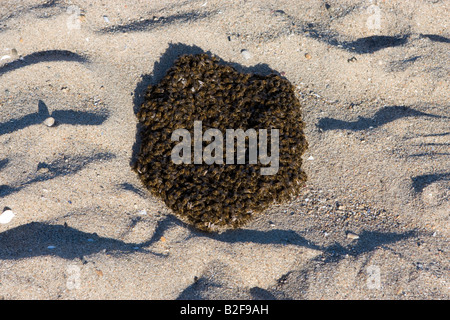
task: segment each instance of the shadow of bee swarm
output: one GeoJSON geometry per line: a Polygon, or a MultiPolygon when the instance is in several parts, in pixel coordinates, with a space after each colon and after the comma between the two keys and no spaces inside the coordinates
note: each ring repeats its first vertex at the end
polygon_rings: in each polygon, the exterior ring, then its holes
{"type": "MultiPolygon", "coordinates": [[[[137,115],[142,126],[140,150],[133,168],[138,174],[142,182],[151,193],[161,198],[178,217],[199,229],[205,231],[215,231],[221,228],[236,228],[243,225],[256,214],[260,213],[274,203],[287,201],[297,194],[307,178],[305,173],[301,168],[303,154],[308,146],[303,130],[304,126],[301,116],[301,106],[295,94],[293,85],[287,80],[273,74],[266,76],[254,74],[239,73],[232,67],[220,64],[218,58],[210,57],[206,54],[182,55],[167,72],[164,78],[156,85],[148,87],[144,101],[137,115]],[[194,128],[194,121],[201,121],[204,129],[215,128],[225,133],[226,129],[256,129],[279,130],[279,165],[277,173],[272,175],[260,175],[260,168],[267,166],[260,163],[249,164],[247,147],[245,164],[229,164],[205,163],[175,164],[171,158],[171,152],[178,142],[171,140],[172,133],[178,129],[186,129],[192,133],[194,128]]],[[[203,147],[208,144],[203,140],[203,147]]]]}

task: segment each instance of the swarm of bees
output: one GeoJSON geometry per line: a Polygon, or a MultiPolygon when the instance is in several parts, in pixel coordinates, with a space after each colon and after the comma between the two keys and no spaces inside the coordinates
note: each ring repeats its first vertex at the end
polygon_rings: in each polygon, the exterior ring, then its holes
{"type": "Polygon", "coordinates": [[[271,205],[285,201],[298,194],[307,178],[301,167],[303,154],[308,146],[303,130],[304,126],[301,116],[301,106],[295,94],[293,85],[287,80],[275,74],[265,76],[238,72],[230,66],[219,63],[218,58],[203,54],[181,56],[167,72],[164,78],[156,85],[148,87],[144,101],[137,115],[142,126],[140,151],[133,168],[138,174],[143,184],[155,195],[161,198],[170,209],[181,219],[204,231],[214,231],[223,228],[239,228],[256,214],[261,213],[271,205]],[[204,130],[215,127],[223,132],[227,129],[270,129],[274,128],[279,130],[279,169],[275,175],[260,175],[260,168],[265,166],[260,163],[254,164],[215,164],[175,164],[171,159],[171,152],[177,142],[170,139],[175,129],[186,129],[193,133],[194,121],[202,121],[204,130]]]}

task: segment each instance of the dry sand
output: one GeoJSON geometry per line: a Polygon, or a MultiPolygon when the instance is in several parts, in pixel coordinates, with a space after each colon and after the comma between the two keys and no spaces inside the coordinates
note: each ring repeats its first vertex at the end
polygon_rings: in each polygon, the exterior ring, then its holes
{"type": "Polygon", "coordinates": [[[8,223],[0,225],[0,299],[449,299],[450,125],[449,98],[449,1],[383,1],[218,1],[83,1],[3,0],[0,4],[0,86],[0,210],[7,206],[17,215],[8,223]],[[136,152],[137,113],[145,87],[161,78],[179,54],[202,52],[214,54],[241,71],[262,73],[279,72],[295,85],[301,102],[310,147],[303,160],[309,179],[304,190],[293,202],[275,205],[240,230],[208,234],[196,231],[172,215],[167,207],[144,189],[130,165],[136,152]],[[42,123],[51,114],[57,123],[51,128],[42,123]],[[241,55],[245,48],[251,55],[241,55]]]}

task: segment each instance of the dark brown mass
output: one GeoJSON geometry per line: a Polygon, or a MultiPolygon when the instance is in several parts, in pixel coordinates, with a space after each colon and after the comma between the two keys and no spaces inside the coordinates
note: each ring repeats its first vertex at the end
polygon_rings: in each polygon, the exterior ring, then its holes
{"type": "Polygon", "coordinates": [[[140,151],[134,167],[144,185],[155,195],[161,197],[169,208],[181,218],[203,231],[211,231],[219,227],[230,227],[235,228],[241,226],[255,214],[261,212],[275,202],[283,202],[296,195],[306,180],[306,175],[301,168],[303,154],[308,146],[303,130],[304,126],[301,117],[301,106],[295,94],[293,85],[287,80],[273,74],[266,76],[240,73],[230,66],[220,64],[217,58],[202,54],[181,56],[157,85],[149,86],[137,118],[143,125],[140,151]],[[193,138],[194,121],[202,121],[203,132],[210,128],[217,128],[225,135],[226,129],[267,129],[269,133],[271,128],[279,130],[279,171],[274,175],[260,175],[261,163],[249,164],[247,159],[245,164],[222,164],[174,164],[171,159],[171,152],[178,141],[171,141],[171,136],[175,129],[187,129],[193,138]]]}

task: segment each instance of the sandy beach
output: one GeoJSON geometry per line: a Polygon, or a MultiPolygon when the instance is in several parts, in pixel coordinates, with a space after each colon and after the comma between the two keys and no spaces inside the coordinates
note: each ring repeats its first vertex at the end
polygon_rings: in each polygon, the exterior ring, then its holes
{"type": "Polygon", "coordinates": [[[445,300],[450,298],[449,246],[450,198],[450,62],[449,2],[441,0],[319,1],[214,0],[120,1],[111,0],[85,1],[4,0],[0,2],[0,223],[0,300],[37,299],[124,299],[169,300],[182,299],[309,300],[330,299],[445,300]],[[212,54],[240,72],[266,75],[275,72],[292,82],[301,105],[308,149],[303,156],[303,167],[308,177],[306,185],[292,201],[273,205],[239,229],[205,233],[194,228],[172,213],[160,198],[149,193],[131,168],[139,147],[138,112],[148,85],[157,84],[181,54],[212,54]]]}

